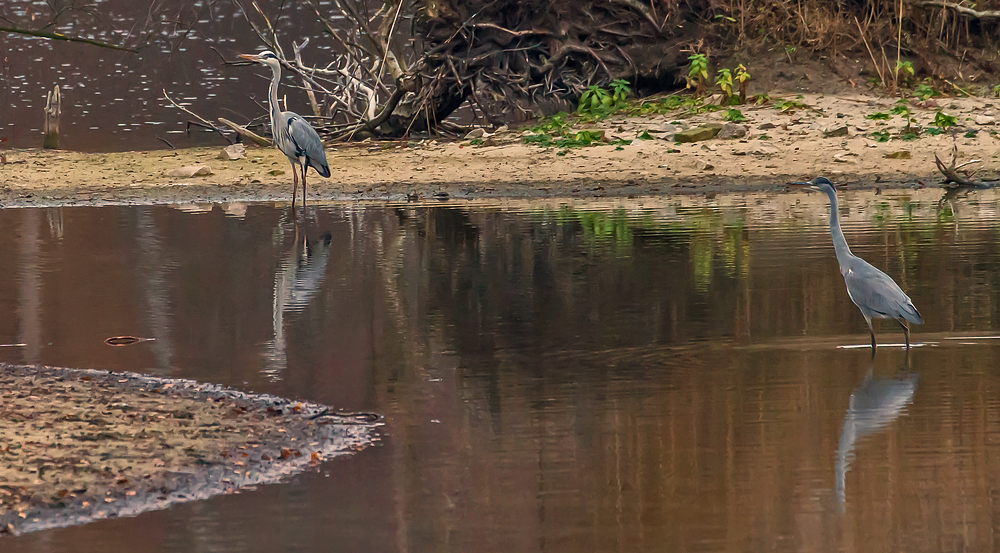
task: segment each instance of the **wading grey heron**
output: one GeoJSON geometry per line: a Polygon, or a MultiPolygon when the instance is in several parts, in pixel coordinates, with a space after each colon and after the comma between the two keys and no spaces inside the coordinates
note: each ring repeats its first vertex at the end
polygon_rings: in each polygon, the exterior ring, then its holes
{"type": "Polygon", "coordinates": [[[293,178],[293,211],[295,206],[298,177],[297,168],[301,170],[303,197],[303,207],[305,206],[306,186],[306,171],[311,165],[322,177],[330,177],[330,172],[323,144],[316,130],[302,117],[292,111],[280,111],[278,105],[278,86],[281,72],[279,59],[271,52],[266,50],[256,54],[241,54],[237,57],[268,65],[273,73],[269,90],[270,118],[274,143],[287,157],[292,166],[293,178]]]}
{"type": "Polygon", "coordinates": [[[838,202],[835,190],[831,181],[821,176],[807,182],[797,182],[793,184],[810,188],[827,194],[830,204],[830,230],[837,258],[850,298],[859,309],[867,322],[871,335],[872,356],[876,348],[876,340],[872,324],[872,318],[894,318],[904,330],[907,350],[909,346],[909,329],[903,320],[918,324],[923,324],[923,319],[911,300],[887,274],[852,253],[841,230],[838,214],[838,202]]]}

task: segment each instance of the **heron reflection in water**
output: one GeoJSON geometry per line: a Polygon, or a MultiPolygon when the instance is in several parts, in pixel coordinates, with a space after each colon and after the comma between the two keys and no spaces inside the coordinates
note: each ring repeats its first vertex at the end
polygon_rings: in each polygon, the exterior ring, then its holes
{"type": "Polygon", "coordinates": [[[909,372],[908,364],[900,368],[892,378],[874,378],[873,373],[873,360],[861,384],[852,392],[840,435],[835,466],[838,509],[843,512],[846,501],[846,477],[851,461],[855,459],[855,451],[858,441],[864,437],[878,433],[904,414],[907,406],[911,403],[918,384],[918,374],[909,372]]]}
{"type": "Polygon", "coordinates": [[[326,277],[330,246],[332,238],[328,231],[311,245],[305,235],[299,236],[299,227],[296,225],[296,236],[291,249],[284,258],[275,276],[273,292],[272,314],[273,336],[266,344],[265,356],[266,362],[265,375],[276,380],[287,367],[285,328],[286,315],[304,310],[319,292],[326,277]]]}

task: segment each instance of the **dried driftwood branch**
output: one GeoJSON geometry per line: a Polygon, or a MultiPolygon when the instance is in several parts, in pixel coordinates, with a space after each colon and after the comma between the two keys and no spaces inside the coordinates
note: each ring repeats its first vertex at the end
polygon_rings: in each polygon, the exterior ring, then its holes
{"type": "Polygon", "coordinates": [[[942,162],[936,153],[934,154],[936,166],[945,178],[945,181],[941,184],[947,188],[969,187],[976,188],[990,188],[988,184],[975,180],[971,180],[974,174],[963,171],[967,175],[964,177],[957,173],[964,167],[982,161],[977,159],[970,160],[957,166],[957,141],[953,144],[951,164],[947,166],[942,162]]]}

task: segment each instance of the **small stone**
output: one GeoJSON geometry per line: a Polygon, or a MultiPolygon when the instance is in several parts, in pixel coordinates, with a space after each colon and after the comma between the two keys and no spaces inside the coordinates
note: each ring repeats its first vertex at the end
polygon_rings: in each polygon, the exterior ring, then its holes
{"type": "Polygon", "coordinates": [[[174,177],[187,178],[197,176],[206,176],[214,174],[211,167],[207,165],[191,165],[174,169],[168,172],[168,176],[174,177]]]}
{"type": "Polygon", "coordinates": [[[766,144],[760,144],[751,149],[750,152],[752,155],[765,156],[772,155],[778,153],[778,149],[776,147],[766,144]]]}
{"type": "Polygon", "coordinates": [[[268,171],[269,172],[267,173],[273,176],[277,176],[285,174],[285,171],[280,169],[275,169],[268,171]]]}
{"type": "Polygon", "coordinates": [[[505,133],[503,132],[508,132],[509,128],[508,125],[505,124],[500,127],[496,129],[494,134],[505,133]]]}
{"type": "Polygon", "coordinates": [[[706,170],[710,170],[714,169],[714,165],[706,161],[700,159],[695,161],[695,168],[702,171],[706,170]]]}
{"type": "Polygon", "coordinates": [[[724,124],[717,137],[720,139],[732,139],[741,138],[745,136],[747,132],[746,126],[735,123],[729,122],[724,124]]]}
{"type": "Polygon", "coordinates": [[[887,159],[911,159],[911,151],[900,150],[895,152],[885,154],[883,157],[887,159]]]}
{"type": "Polygon", "coordinates": [[[708,123],[704,125],[676,132],[674,136],[675,141],[683,143],[700,141],[710,139],[714,137],[723,129],[721,124],[708,123]]]}
{"type": "Polygon", "coordinates": [[[756,127],[760,130],[766,130],[773,129],[777,127],[774,123],[766,122],[761,124],[756,127]]]}
{"type": "Polygon", "coordinates": [[[847,125],[834,125],[827,128],[824,132],[824,136],[828,138],[833,137],[839,137],[848,136],[849,130],[847,125]]]}
{"type": "Polygon", "coordinates": [[[854,129],[858,132],[867,132],[869,129],[869,127],[865,125],[856,125],[854,129]]]}
{"type": "Polygon", "coordinates": [[[978,115],[974,118],[974,122],[979,125],[989,125],[995,123],[996,119],[995,117],[986,115],[978,115]]]}
{"type": "Polygon", "coordinates": [[[707,151],[717,151],[717,146],[709,144],[703,144],[702,146],[701,144],[701,149],[707,151]]]}
{"type": "Polygon", "coordinates": [[[239,143],[237,144],[233,144],[227,147],[218,155],[218,159],[231,161],[241,159],[246,157],[246,150],[244,144],[239,143]]]}
{"type": "Polygon", "coordinates": [[[482,138],[485,133],[484,129],[480,128],[475,128],[465,135],[464,139],[482,138]]]}

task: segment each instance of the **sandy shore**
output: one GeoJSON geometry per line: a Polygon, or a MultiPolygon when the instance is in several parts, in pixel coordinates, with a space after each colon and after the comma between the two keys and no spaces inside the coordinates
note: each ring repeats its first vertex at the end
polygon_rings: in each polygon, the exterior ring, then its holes
{"type": "Polygon", "coordinates": [[[0,383],[5,391],[0,418],[9,423],[0,427],[0,536],[135,514],[177,503],[231,493],[260,484],[276,482],[331,457],[365,449],[378,439],[374,431],[380,424],[375,416],[362,415],[335,416],[327,406],[243,392],[187,380],[157,378],[128,373],[0,364],[0,383]]]}
{"type": "MultiPolygon", "coordinates": [[[[942,180],[934,165],[934,152],[947,160],[954,140],[958,145],[960,160],[983,159],[981,178],[995,179],[1000,145],[994,117],[1000,115],[996,100],[977,98],[938,98],[911,106],[918,125],[929,128],[938,109],[957,118],[957,141],[947,133],[908,141],[896,138],[880,143],[871,133],[887,131],[895,136],[906,124],[898,115],[878,121],[865,118],[875,112],[890,112],[896,100],[868,95],[807,95],[782,97],[806,106],[782,110],[777,97],[764,106],[740,106],[747,135],[737,139],[714,138],[694,143],[675,144],[671,130],[722,121],[723,111],[687,116],[679,111],[661,115],[630,117],[618,116],[576,129],[602,130],[609,140],[631,140],[631,144],[604,144],[563,150],[522,143],[523,129],[489,136],[483,143],[422,141],[343,144],[327,148],[333,176],[326,180],[310,171],[308,197],[312,200],[400,200],[438,197],[465,198],[555,196],[580,197],[702,193],[783,188],[787,182],[823,174],[838,182],[861,188],[933,186],[942,180]]],[[[92,154],[64,151],[19,150],[6,152],[7,164],[0,166],[0,202],[7,206],[125,203],[179,203],[245,201],[287,201],[291,199],[291,166],[276,149],[248,146],[244,160],[220,161],[221,148],[92,154]],[[190,165],[209,165],[211,175],[186,178],[171,177],[171,170],[190,165]]]]}

